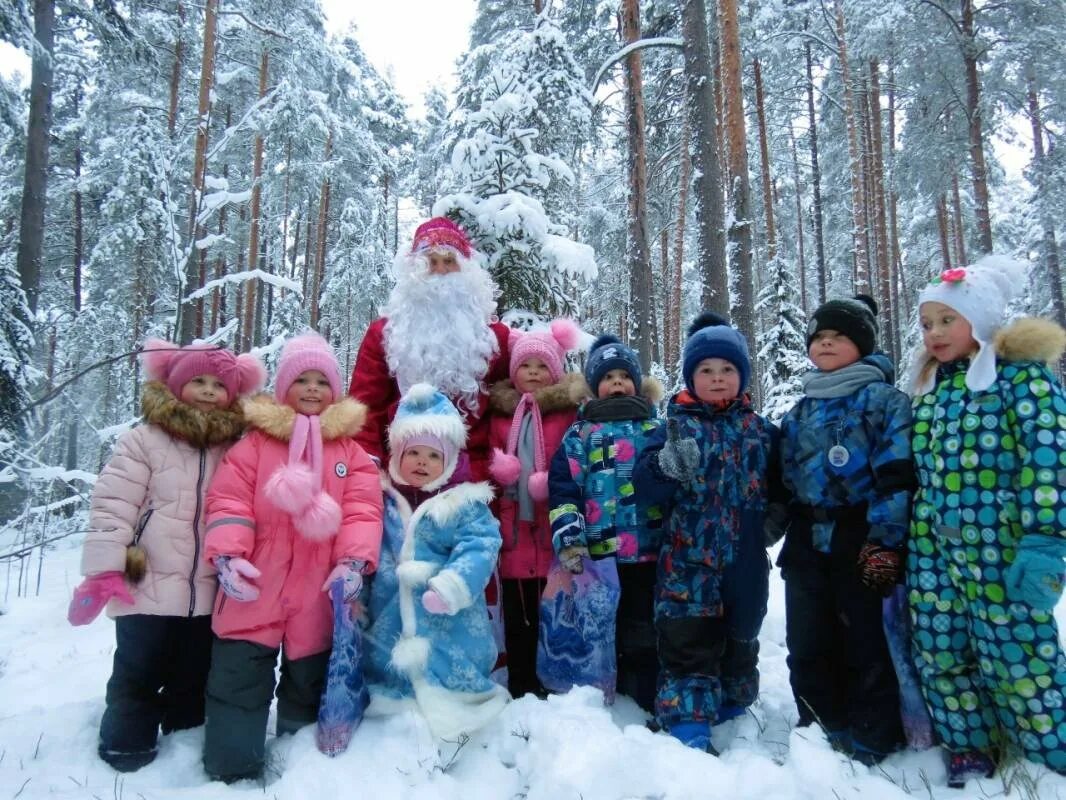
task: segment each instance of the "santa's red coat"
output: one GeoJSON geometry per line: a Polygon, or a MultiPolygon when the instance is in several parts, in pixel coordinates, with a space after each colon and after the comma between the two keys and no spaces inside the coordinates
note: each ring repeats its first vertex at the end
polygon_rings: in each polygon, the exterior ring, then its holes
{"type": "MultiPolygon", "coordinates": [[[[350,384],[349,393],[368,407],[367,421],[355,439],[367,453],[379,459],[382,465],[387,464],[387,427],[394,417],[400,398],[398,384],[389,371],[385,352],[383,335],[386,322],[384,316],[371,323],[360,346],[350,384]]],[[[466,419],[468,434],[467,448],[473,481],[488,480],[489,442],[488,394],[481,394],[477,418],[468,415],[466,419]]],[[[498,321],[490,324],[498,343],[498,352],[492,359],[483,383],[487,387],[509,376],[508,326],[498,321]]],[[[447,332],[433,332],[434,335],[448,335],[447,332]]]]}

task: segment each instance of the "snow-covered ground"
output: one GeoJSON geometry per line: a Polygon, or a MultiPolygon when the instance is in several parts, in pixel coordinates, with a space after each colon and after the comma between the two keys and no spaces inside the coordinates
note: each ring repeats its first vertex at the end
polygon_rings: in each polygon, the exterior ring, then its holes
{"type": "MultiPolygon", "coordinates": [[[[96,757],[96,737],[113,650],[113,624],[104,616],[88,627],[72,628],[65,621],[66,604],[77,580],[78,546],[72,543],[46,558],[40,597],[9,598],[0,617],[0,800],[35,798],[98,798],[108,800],[208,799],[263,795],[274,799],[326,798],[507,800],[587,800],[715,798],[773,800],[793,798],[887,800],[906,797],[955,799],[1003,796],[1066,800],[1066,779],[1025,763],[1025,773],[970,783],[965,790],[948,790],[943,763],[937,751],[897,753],[879,768],[867,768],[831,750],[818,730],[793,728],[796,716],[785,667],[783,587],[775,570],[768,616],[762,632],[762,695],[749,715],[723,725],[714,737],[722,757],[700,754],[644,727],[642,713],[627,698],[607,709],[595,690],[579,690],[543,701],[528,697],[512,703],[495,722],[461,747],[451,743],[438,747],[414,715],[363,721],[346,753],[332,760],[317,752],[310,727],[294,737],[268,740],[269,772],[265,787],[247,781],[230,786],[208,781],[200,762],[202,728],[162,738],[158,760],[135,774],[118,775],[96,757]]],[[[1058,608],[1060,624],[1066,623],[1065,603],[1058,608]]]]}

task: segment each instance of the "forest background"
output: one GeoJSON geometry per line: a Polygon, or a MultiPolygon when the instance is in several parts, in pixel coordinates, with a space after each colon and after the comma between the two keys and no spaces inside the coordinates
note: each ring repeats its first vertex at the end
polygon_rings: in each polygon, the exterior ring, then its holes
{"type": "Polygon", "coordinates": [[[881,348],[902,365],[916,342],[915,295],[932,275],[997,251],[1029,263],[1029,282],[1011,311],[1065,319],[1057,239],[1066,201],[1066,156],[1057,142],[1066,128],[1066,0],[479,0],[453,91],[430,90],[418,115],[366,55],[357,29],[332,34],[317,0],[19,0],[0,5],[0,40],[24,51],[31,63],[29,86],[0,75],[0,560],[6,563],[5,595],[34,593],[48,545],[84,530],[88,494],[116,436],[137,421],[140,374],[133,354],[146,336],[221,342],[240,350],[255,348],[269,363],[287,334],[311,326],[329,337],[349,371],[363,331],[389,292],[391,259],[407,237],[400,210],[453,216],[469,230],[501,289],[500,313],[510,324],[529,328],[558,313],[572,315],[591,333],[616,332],[638,350],[645,367],[674,385],[686,323],[703,307],[730,315],[757,351],[756,404],[776,418],[794,402],[804,368],[806,315],[828,297],[867,292],[880,304],[881,348]]]}

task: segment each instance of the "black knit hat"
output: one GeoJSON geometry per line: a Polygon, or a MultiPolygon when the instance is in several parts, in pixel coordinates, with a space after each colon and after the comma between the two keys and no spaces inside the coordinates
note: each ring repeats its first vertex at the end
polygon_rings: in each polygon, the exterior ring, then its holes
{"type": "Polygon", "coordinates": [[[810,319],[807,329],[806,345],[809,350],[816,334],[823,330],[834,330],[848,337],[856,345],[861,358],[869,355],[875,350],[877,334],[877,325],[876,316],[878,309],[876,302],[869,295],[859,294],[852,298],[830,300],[818,307],[810,319]]]}
{"type": "Polygon", "coordinates": [[[628,373],[633,382],[637,392],[641,392],[642,373],[637,353],[623,344],[619,338],[611,334],[604,334],[597,338],[591,346],[585,369],[585,378],[592,391],[596,394],[600,382],[607,373],[614,369],[623,369],[628,373]]]}

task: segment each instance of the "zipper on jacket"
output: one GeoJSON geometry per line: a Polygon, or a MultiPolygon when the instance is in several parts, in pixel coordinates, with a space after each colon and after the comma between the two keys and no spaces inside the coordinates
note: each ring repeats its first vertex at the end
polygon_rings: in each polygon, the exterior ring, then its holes
{"type": "Polygon", "coordinates": [[[194,557],[189,577],[190,599],[188,616],[191,618],[194,614],[196,596],[195,579],[200,553],[199,530],[199,519],[202,508],[202,492],[206,469],[206,452],[205,448],[199,448],[199,471],[197,484],[195,513],[193,521],[194,547],[194,557]]]}
{"type": "Polygon", "coordinates": [[[145,511],[140,520],[132,541],[132,546],[138,546],[141,539],[151,517],[155,509],[150,507],[145,511]]]}

